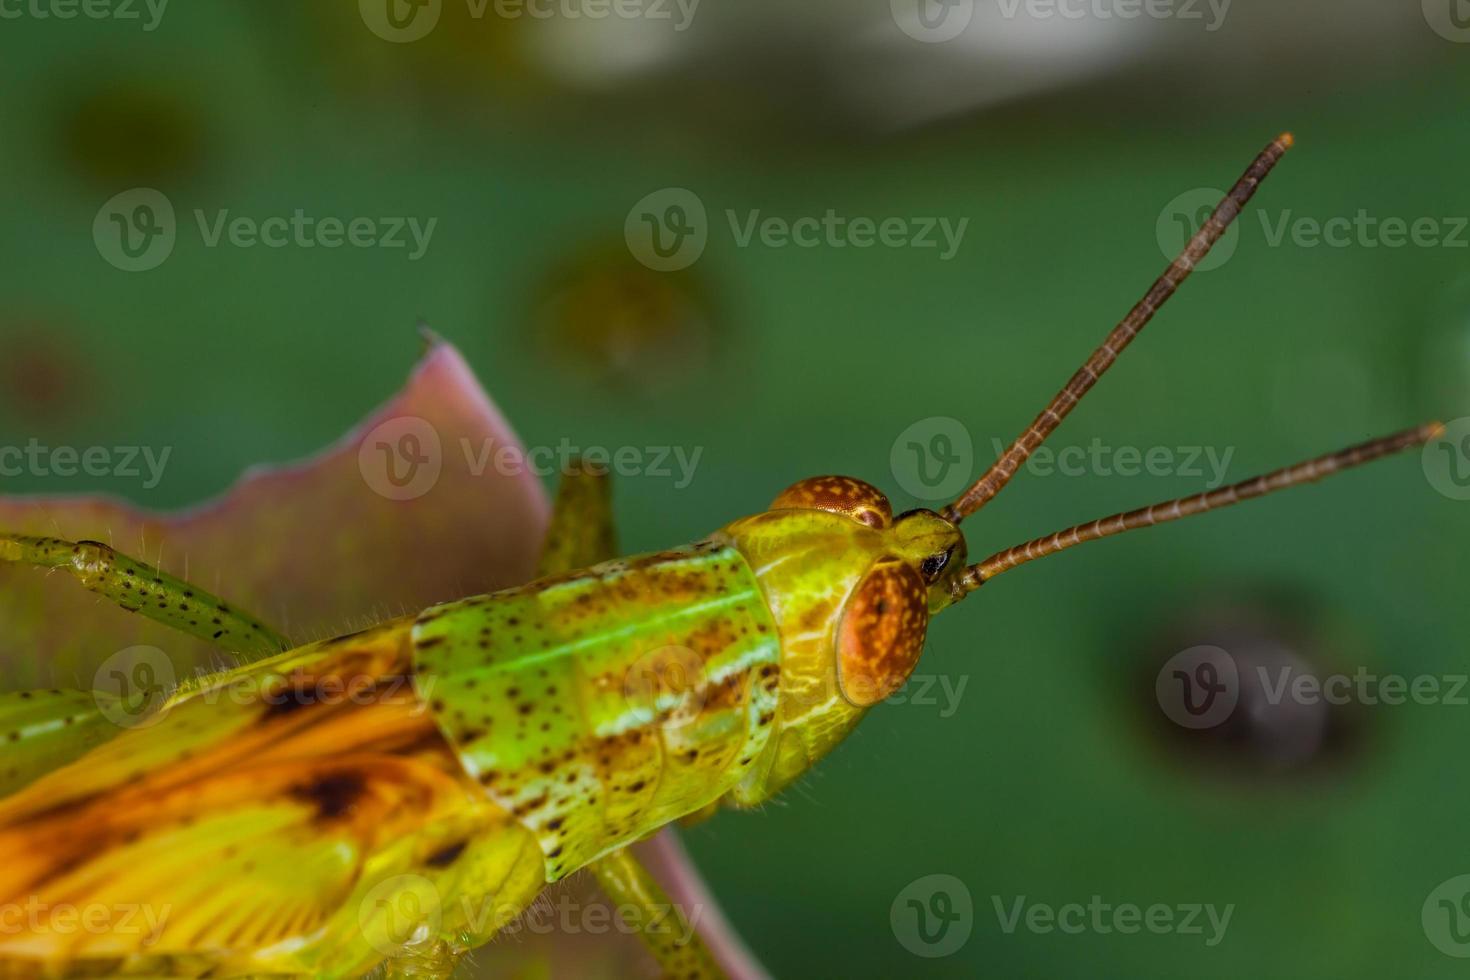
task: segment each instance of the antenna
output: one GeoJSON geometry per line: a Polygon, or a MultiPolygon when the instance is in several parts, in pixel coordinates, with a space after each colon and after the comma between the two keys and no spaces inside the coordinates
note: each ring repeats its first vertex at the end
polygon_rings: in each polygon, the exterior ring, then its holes
{"type": "Polygon", "coordinates": [[[1001,573],[1020,565],[1087,542],[1208,512],[1285,489],[1317,481],[1351,468],[1428,443],[1444,433],[1444,426],[1438,422],[1431,423],[1272,472],[1231,486],[1103,518],[1053,533],[999,552],[969,567],[956,585],[956,598],[962,597],[1001,573]]]}
{"type": "Polygon", "coordinates": [[[1290,133],[1285,133],[1266,146],[1178,256],[1033,422],[972,486],[942,512],[944,517],[956,524],[985,505],[1005,487],[1028,457],[1061,423],[1070,412],[1217,243],[1294,140],[1290,133]]]}

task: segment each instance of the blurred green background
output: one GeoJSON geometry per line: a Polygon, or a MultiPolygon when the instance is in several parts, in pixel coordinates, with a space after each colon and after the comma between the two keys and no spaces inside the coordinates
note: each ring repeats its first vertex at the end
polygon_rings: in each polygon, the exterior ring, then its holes
{"type": "MultiPolygon", "coordinates": [[[[526,443],[701,448],[693,483],[637,476],[617,486],[623,546],[643,551],[698,537],[810,473],[847,472],[885,487],[901,510],[918,504],[889,460],[899,433],[932,416],[959,419],[974,444],[973,469],[1020,430],[1166,262],[1157,232],[1181,193],[1227,186],[1266,140],[1290,127],[1299,144],[1257,198],[1228,263],[1196,277],[1056,438],[1057,445],[1233,449],[1231,479],[1432,418],[1470,415],[1470,232],[1466,100],[1470,47],[1435,30],[1435,4],[1237,2],[1215,32],[1184,20],[1003,23],[982,12],[963,38],[930,44],[905,35],[882,3],[708,5],[683,30],[590,21],[475,19],[449,4],[431,37],[400,45],[374,35],[357,9],[274,2],[168,7],[158,22],[22,16],[0,20],[0,443],[174,446],[164,482],[149,491],[126,479],[7,477],[5,492],[112,491],[161,509],[220,493],[248,463],[296,458],[332,440],[398,387],[417,353],[419,320],[459,345],[526,443]],[[195,211],[438,218],[429,250],[204,247],[195,211]],[[969,219],[959,252],[946,262],[937,249],[740,246],[725,213],[969,219]],[[179,212],[177,246],[157,269],[131,274],[104,261],[91,230],[103,202],[138,185],[160,189],[179,212]],[[667,186],[693,190],[708,211],[708,248],[688,269],[652,273],[625,247],[624,222],[638,200],[667,186]],[[1436,221],[1438,245],[1272,243],[1276,223],[1357,216],[1436,221]]],[[[882,707],[814,775],[761,813],[724,815],[683,835],[740,932],[775,976],[1457,977],[1466,966],[1437,948],[1420,912],[1439,883],[1470,871],[1464,750],[1470,743],[1470,704],[1254,707],[1222,732],[1192,735],[1167,721],[1153,695],[1159,666],[1185,647],[1221,642],[1243,662],[1445,678],[1470,672],[1464,548],[1470,505],[1439,491],[1413,455],[1268,502],[1090,548],[1009,575],[936,623],[920,673],[937,679],[928,697],[882,707]],[[1090,902],[1235,905],[1226,936],[1004,932],[994,904],[1090,902]],[[953,874],[974,902],[969,939],[945,958],[915,956],[889,915],[911,881],[953,874]]],[[[966,530],[980,554],[1069,523],[1201,489],[1209,474],[1116,476],[1091,467],[1076,475],[1025,473],[966,530]]]]}

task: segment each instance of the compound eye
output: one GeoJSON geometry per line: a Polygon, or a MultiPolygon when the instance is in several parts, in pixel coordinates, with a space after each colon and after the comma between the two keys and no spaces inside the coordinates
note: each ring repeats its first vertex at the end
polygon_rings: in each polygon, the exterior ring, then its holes
{"type": "Polygon", "coordinates": [[[825,476],[801,480],[784,490],[771,505],[771,510],[788,509],[813,509],[843,514],[876,529],[888,528],[892,523],[891,505],[885,495],[870,484],[856,478],[837,476],[825,476]]]}
{"type": "Polygon", "coordinates": [[[844,697],[855,706],[867,707],[892,695],[906,683],[921,654],[927,629],[928,609],[925,583],[909,564],[892,558],[880,560],[868,571],[847,601],[837,633],[838,679],[844,697]]]}
{"type": "Polygon", "coordinates": [[[931,584],[936,581],[948,564],[953,554],[953,548],[949,548],[942,553],[925,558],[920,564],[920,571],[925,581],[931,584]]]}

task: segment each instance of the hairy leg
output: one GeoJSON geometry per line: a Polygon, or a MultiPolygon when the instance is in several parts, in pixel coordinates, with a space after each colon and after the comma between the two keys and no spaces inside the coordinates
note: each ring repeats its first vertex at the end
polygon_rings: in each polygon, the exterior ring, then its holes
{"type": "Polygon", "coordinates": [[[188,634],[209,640],[228,652],[257,656],[274,654],[290,648],[288,640],[255,617],[232,606],[208,592],[118,552],[107,545],[92,541],[75,542],[57,538],[24,536],[0,533],[0,560],[67,572],[86,588],[126,609],[188,634]]]}

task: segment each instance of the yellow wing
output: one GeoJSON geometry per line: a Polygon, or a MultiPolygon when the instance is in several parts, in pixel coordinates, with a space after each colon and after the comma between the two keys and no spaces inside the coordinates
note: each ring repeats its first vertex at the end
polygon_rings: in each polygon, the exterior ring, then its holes
{"type": "Polygon", "coordinates": [[[196,692],[173,704],[152,726],[126,731],[0,802],[0,908],[23,910],[20,928],[0,929],[0,957],[64,963],[79,959],[197,955],[231,959],[276,948],[278,956],[323,940],[322,930],[364,880],[418,866],[447,829],[473,824],[483,806],[409,684],[396,683],[406,677],[399,638],[370,635],[260,668],[266,682],[252,694],[196,692]],[[352,690],[342,676],[372,679],[352,690]],[[323,696],[330,675],[336,696],[323,696]]]}

